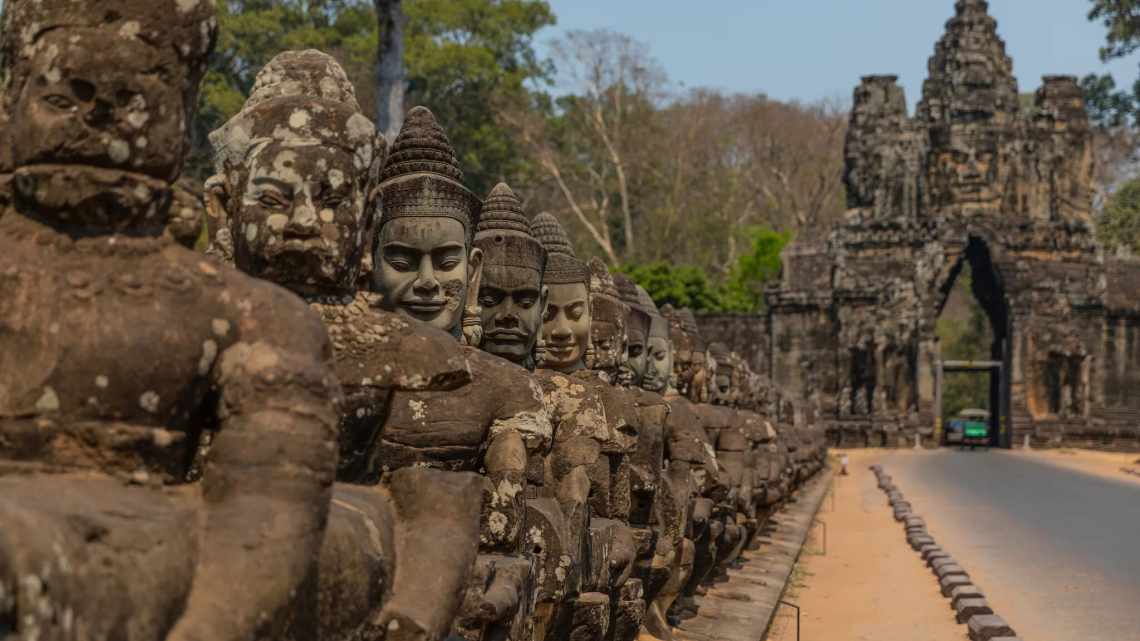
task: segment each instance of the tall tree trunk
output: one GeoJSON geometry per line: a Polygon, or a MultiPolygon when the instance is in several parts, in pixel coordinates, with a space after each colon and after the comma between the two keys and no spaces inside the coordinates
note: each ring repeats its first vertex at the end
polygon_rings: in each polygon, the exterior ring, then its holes
{"type": "Polygon", "coordinates": [[[407,17],[402,6],[402,0],[373,0],[379,29],[376,74],[376,124],[378,131],[382,132],[390,142],[394,140],[403,123],[405,114],[404,102],[407,83],[404,59],[404,34],[407,23],[407,17]]]}

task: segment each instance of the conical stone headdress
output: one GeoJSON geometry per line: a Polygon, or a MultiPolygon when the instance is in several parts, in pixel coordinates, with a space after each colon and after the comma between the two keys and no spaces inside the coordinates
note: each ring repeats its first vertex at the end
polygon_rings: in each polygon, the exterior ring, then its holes
{"type": "Polygon", "coordinates": [[[381,176],[382,214],[380,227],[397,218],[441,217],[457,220],[464,226],[469,242],[474,233],[482,203],[462,182],[462,172],[450,141],[430,110],[419,105],[409,112],[391,150],[381,176]]]}
{"type": "Polygon", "coordinates": [[[541,279],[547,263],[547,253],[541,242],[532,235],[529,222],[524,213],[519,199],[507,184],[499,182],[484,201],[474,240],[474,245],[483,251],[485,266],[510,267],[535,271],[541,279]]]}
{"type": "Polygon", "coordinates": [[[547,251],[548,258],[544,276],[544,284],[572,284],[581,283],[589,286],[590,273],[586,265],[577,258],[565,232],[558,221],[553,215],[544,212],[537,215],[531,223],[531,233],[547,251]]]}

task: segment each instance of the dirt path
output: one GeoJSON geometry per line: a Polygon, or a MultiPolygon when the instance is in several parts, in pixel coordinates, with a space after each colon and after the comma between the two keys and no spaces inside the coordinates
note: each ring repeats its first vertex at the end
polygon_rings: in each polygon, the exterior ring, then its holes
{"type": "MultiPolygon", "coordinates": [[[[919,557],[907,546],[901,526],[893,520],[891,512],[867,467],[882,455],[875,451],[850,451],[850,477],[836,477],[834,510],[831,499],[826,499],[818,518],[827,523],[827,554],[822,556],[822,536],[818,527],[805,548],[785,600],[798,604],[802,611],[800,639],[846,641],[963,641],[967,639],[965,627],[956,624],[947,601],[940,595],[936,581],[919,557]]],[[[785,607],[780,610],[769,637],[769,641],[795,641],[794,611],[785,607]]]]}

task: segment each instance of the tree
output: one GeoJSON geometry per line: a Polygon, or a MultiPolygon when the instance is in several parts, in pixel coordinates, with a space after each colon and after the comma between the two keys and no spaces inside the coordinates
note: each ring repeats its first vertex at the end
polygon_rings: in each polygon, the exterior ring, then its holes
{"type": "Polygon", "coordinates": [[[526,83],[546,81],[552,71],[549,62],[539,59],[532,42],[535,33],[555,20],[546,0],[218,0],[220,39],[204,84],[195,135],[196,151],[188,168],[201,178],[210,169],[205,135],[240,110],[258,72],[275,54],[288,49],[317,48],[337,58],[356,87],[363,112],[377,115],[382,130],[391,135],[402,121],[395,107],[421,103],[435,111],[459,153],[469,187],[484,194],[496,181],[517,172],[519,154],[510,134],[495,121],[491,105],[495,96],[522,93],[526,83]],[[406,75],[402,81],[396,62],[403,57],[406,75]],[[402,29],[402,40],[395,37],[402,29]]]}
{"type": "Polygon", "coordinates": [[[505,99],[520,99],[528,88],[545,86],[553,71],[550,61],[539,58],[532,40],[539,30],[554,23],[555,16],[546,0],[404,0],[408,23],[407,36],[408,103],[429,106],[444,126],[458,153],[468,186],[481,195],[488,193],[495,183],[520,173],[522,155],[512,134],[496,120],[494,105],[505,99]]]}
{"type": "Polygon", "coordinates": [[[781,252],[792,239],[792,232],[777,232],[763,227],[751,228],[751,251],[740,256],[730,273],[724,288],[727,306],[754,312],[760,312],[765,306],[765,290],[772,281],[779,277],[782,266],[781,252]]]}
{"type": "Polygon", "coordinates": [[[1133,179],[1122,186],[1112,194],[1101,215],[1097,230],[1100,241],[1110,249],[1123,249],[1140,254],[1140,179],[1133,179]]]}
{"type": "Polygon", "coordinates": [[[376,126],[391,142],[396,138],[404,120],[406,88],[407,83],[405,61],[405,31],[408,20],[402,4],[402,0],[373,0],[378,26],[378,38],[376,74],[376,126]]]}
{"type": "Polygon", "coordinates": [[[569,212],[612,266],[633,257],[637,249],[635,182],[644,177],[644,154],[655,115],[657,102],[663,91],[664,75],[643,44],[623,34],[605,30],[570,32],[551,46],[562,66],[559,71],[575,92],[555,100],[545,96],[530,96],[526,101],[500,101],[499,117],[515,131],[529,156],[535,160],[539,179],[551,182],[560,202],[551,210],[569,212]]]}
{"type": "Polygon", "coordinates": [[[187,164],[187,172],[202,178],[210,172],[210,157],[206,135],[239,111],[253,85],[257,73],[272,57],[284,50],[316,48],[338,58],[355,81],[359,79],[351,72],[369,67],[375,51],[376,21],[371,3],[366,0],[216,0],[219,23],[218,43],[202,86],[198,116],[192,135],[194,147],[187,164]]]}

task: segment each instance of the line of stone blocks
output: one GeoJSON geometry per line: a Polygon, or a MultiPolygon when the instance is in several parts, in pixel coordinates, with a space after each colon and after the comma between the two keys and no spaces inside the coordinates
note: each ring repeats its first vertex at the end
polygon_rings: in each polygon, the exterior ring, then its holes
{"type": "Polygon", "coordinates": [[[970,641],[1018,641],[1014,631],[1002,618],[994,613],[981,589],[974,584],[965,569],[946,551],[941,547],[929,533],[925,520],[915,513],[912,505],[885,472],[881,465],[870,465],[870,470],[876,475],[879,487],[887,496],[895,520],[903,524],[909,545],[919,554],[938,580],[941,593],[948,598],[957,622],[967,626],[970,641]]]}

